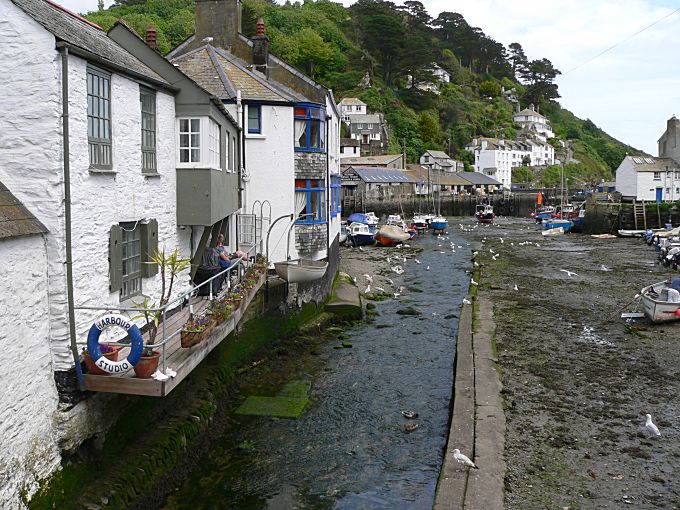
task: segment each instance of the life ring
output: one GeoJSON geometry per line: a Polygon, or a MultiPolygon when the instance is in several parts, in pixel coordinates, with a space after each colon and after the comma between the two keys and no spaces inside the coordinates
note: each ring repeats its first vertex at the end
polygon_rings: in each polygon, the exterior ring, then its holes
{"type": "Polygon", "coordinates": [[[132,368],[139,360],[143,351],[143,340],[142,335],[138,327],[126,317],[116,314],[110,314],[99,319],[93,324],[88,333],[87,346],[88,352],[99,368],[109,373],[118,374],[126,372],[132,368]],[[103,356],[99,346],[99,338],[103,330],[113,326],[117,326],[123,328],[129,335],[131,339],[131,351],[125,359],[117,361],[113,361],[103,356]]]}

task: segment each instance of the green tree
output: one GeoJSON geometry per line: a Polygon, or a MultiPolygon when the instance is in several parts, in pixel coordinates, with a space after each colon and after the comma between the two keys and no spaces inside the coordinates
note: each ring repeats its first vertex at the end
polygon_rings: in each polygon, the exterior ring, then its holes
{"type": "Polygon", "coordinates": [[[489,97],[494,98],[499,96],[501,92],[501,88],[499,84],[493,81],[488,80],[481,83],[479,87],[479,92],[482,97],[489,97]]]}
{"type": "Polygon", "coordinates": [[[520,75],[527,85],[523,100],[528,103],[539,104],[559,98],[558,87],[554,82],[557,76],[561,74],[548,59],[532,60],[526,68],[520,70],[520,75]]]}
{"type": "Polygon", "coordinates": [[[440,145],[443,137],[437,119],[431,114],[427,112],[422,112],[419,118],[420,137],[427,146],[434,148],[440,145]]]}

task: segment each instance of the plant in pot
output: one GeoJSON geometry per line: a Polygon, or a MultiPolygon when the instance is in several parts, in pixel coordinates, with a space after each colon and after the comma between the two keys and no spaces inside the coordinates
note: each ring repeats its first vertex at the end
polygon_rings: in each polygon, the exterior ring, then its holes
{"type": "Polygon", "coordinates": [[[212,315],[201,315],[199,316],[192,316],[184,326],[181,332],[181,347],[186,348],[191,347],[201,342],[208,333],[216,326],[212,315]]]}
{"type": "Polygon", "coordinates": [[[160,270],[161,286],[160,299],[158,305],[145,296],[143,302],[133,305],[142,312],[134,318],[145,318],[148,337],[141,358],[134,367],[135,374],[139,378],[150,378],[157,370],[161,353],[153,349],[157,336],[159,324],[162,318],[161,309],[170,301],[174,281],[179,274],[190,267],[190,260],[181,258],[179,251],[177,248],[167,255],[165,249],[156,251],[152,256],[150,261],[145,263],[158,265],[160,270]]]}
{"type": "MultiPolygon", "coordinates": [[[[99,368],[95,363],[95,362],[89,354],[87,348],[84,348],[82,353],[83,355],[83,361],[89,374],[96,375],[102,375],[107,376],[112,374],[99,368]]],[[[118,356],[119,352],[122,348],[122,346],[116,345],[110,345],[100,344],[100,351],[103,355],[103,356],[112,361],[118,361],[118,356]]]]}

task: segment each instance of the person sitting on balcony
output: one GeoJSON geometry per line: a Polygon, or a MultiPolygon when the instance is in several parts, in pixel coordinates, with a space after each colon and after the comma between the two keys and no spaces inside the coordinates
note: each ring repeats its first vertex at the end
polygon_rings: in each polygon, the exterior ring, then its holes
{"type": "Polygon", "coordinates": [[[199,285],[205,282],[209,279],[213,278],[210,284],[201,286],[199,290],[198,294],[202,296],[206,296],[210,294],[216,295],[221,288],[224,279],[224,275],[217,276],[223,270],[220,265],[220,258],[217,249],[209,246],[205,250],[200,264],[194,277],[194,284],[199,285]]]}
{"type": "Polygon", "coordinates": [[[219,259],[219,264],[221,268],[228,268],[231,264],[232,260],[239,259],[239,258],[245,261],[248,261],[248,256],[245,252],[238,250],[236,252],[229,254],[226,248],[223,243],[224,241],[224,234],[219,234],[216,241],[215,248],[217,252],[219,259]]]}

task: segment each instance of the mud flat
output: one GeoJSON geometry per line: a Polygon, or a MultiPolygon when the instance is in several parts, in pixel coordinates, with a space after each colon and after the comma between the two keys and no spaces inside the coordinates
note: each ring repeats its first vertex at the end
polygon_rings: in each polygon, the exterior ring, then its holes
{"type": "Polygon", "coordinates": [[[479,243],[483,276],[480,294],[493,302],[497,344],[507,424],[506,447],[505,507],[512,510],[563,509],[680,508],[680,323],[653,325],[643,320],[631,323],[620,319],[619,310],[644,286],[676,274],[656,263],[656,252],[637,239],[599,240],[575,233],[548,239],[540,235],[540,229],[530,220],[500,218],[494,226],[479,226],[465,235],[479,243]],[[652,438],[642,430],[645,413],[651,413],[662,434],[652,438]]]}

